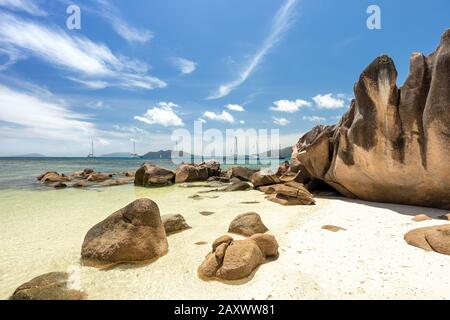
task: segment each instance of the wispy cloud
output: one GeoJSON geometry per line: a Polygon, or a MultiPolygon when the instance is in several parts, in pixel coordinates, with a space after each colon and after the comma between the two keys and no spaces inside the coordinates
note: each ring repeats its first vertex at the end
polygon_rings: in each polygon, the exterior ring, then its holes
{"type": "Polygon", "coordinates": [[[312,98],[313,100],[316,104],[319,109],[337,109],[345,107],[345,95],[341,94],[339,94],[335,97],[334,95],[330,93],[322,95],[320,94],[312,98]]]}
{"type": "Polygon", "coordinates": [[[134,42],[143,43],[147,42],[153,38],[153,34],[151,31],[143,29],[143,30],[134,27],[129,24],[121,15],[118,9],[114,5],[111,1],[107,0],[94,0],[100,7],[97,13],[108,21],[119,36],[130,42],[134,42]]]}
{"type": "Polygon", "coordinates": [[[0,66],[0,71],[8,69],[9,67],[13,65],[19,60],[25,58],[24,54],[23,54],[18,50],[11,46],[6,45],[2,48],[0,48],[0,59],[3,55],[5,57],[4,61],[0,66]]]}
{"type": "Polygon", "coordinates": [[[233,104],[229,104],[225,106],[228,110],[233,111],[239,112],[243,112],[245,111],[244,107],[240,106],[242,105],[233,104]]]}
{"type": "Polygon", "coordinates": [[[203,117],[208,119],[210,120],[229,123],[234,123],[235,121],[234,117],[229,113],[227,111],[223,111],[220,113],[215,113],[210,111],[206,111],[205,113],[204,111],[203,117]]]}
{"type": "Polygon", "coordinates": [[[218,99],[227,96],[232,91],[238,87],[247,80],[247,79],[255,70],[269,52],[280,40],[282,36],[289,26],[292,19],[292,13],[297,0],[286,0],[282,7],[278,10],[272,22],[271,30],[260,48],[241,72],[236,79],[228,83],[222,85],[206,99],[218,99]]]}
{"type": "Polygon", "coordinates": [[[290,121],[284,118],[281,118],[273,117],[273,123],[280,126],[285,126],[289,124],[290,122],[290,121]]]}
{"type": "Polygon", "coordinates": [[[183,126],[184,124],[181,118],[177,114],[174,109],[175,108],[180,107],[172,102],[160,102],[157,106],[147,110],[145,114],[141,116],[135,116],[134,119],[144,123],[152,125],[153,124],[157,124],[161,125],[165,127],[174,126],[183,126]]]}
{"type": "Polygon", "coordinates": [[[312,122],[321,123],[326,122],[327,119],[323,117],[317,116],[303,116],[303,120],[312,122]]]}
{"type": "Polygon", "coordinates": [[[307,107],[311,106],[311,103],[307,101],[300,99],[298,99],[293,101],[287,100],[283,100],[275,101],[274,104],[275,106],[270,108],[270,110],[278,112],[294,113],[298,111],[301,107],[307,107]]]}
{"type": "Polygon", "coordinates": [[[76,141],[87,137],[95,132],[95,127],[89,120],[87,116],[73,112],[64,104],[54,99],[46,99],[42,97],[36,96],[28,92],[23,92],[11,89],[5,86],[0,85],[0,116],[0,120],[14,126],[18,135],[29,135],[30,138],[37,138],[76,141]]]}
{"type": "Polygon", "coordinates": [[[171,61],[174,66],[179,69],[179,71],[183,74],[189,74],[195,71],[197,66],[197,63],[193,61],[183,58],[178,57],[176,58],[172,58],[171,61]]]}
{"type": "Polygon", "coordinates": [[[168,84],[157,78],[144,73],[149,69],[143,62],[123,56],[113,54],[106,45],[94,42],[84,37],[70,36],[60,28],[53,26],[47,26],[22,19],[6,13],[0,13],[0,45],[9,47],[24,53],[36,56],[60,68],[76,74],[70,78],[96,89],[112,86],[131,88],[141,88],[145,89],[164,88],[168,84]]]}
{"type": "Polygon", "coordinates": [[[0,0],[0,6],[14,11],[22,11],[34,16],[46,16],[48,15],[46,11],[42,10],[34,1],[26,0],[0,0]]]}

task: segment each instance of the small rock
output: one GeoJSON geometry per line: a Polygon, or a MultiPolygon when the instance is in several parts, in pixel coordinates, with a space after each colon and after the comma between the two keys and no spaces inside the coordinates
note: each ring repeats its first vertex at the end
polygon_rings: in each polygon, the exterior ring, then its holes
{"type": "Polygon", "coordinates": [[[60,182],[55,185],[54,186],[55,189],[62,189],[67,188],[67,185],[64,183],[60,182]]]}
{"type": "Polygon", "coordinates": [[[421,222],[429,220],[431,220],[433,219],[428,216],[424,214],[419,214],[421,215],[416,215],[412,220],[416,222],[421,222]]]}
{"type": "Polygon", "coordinates": [[[46,274],[37,277],[17,288],[13,294],[9,299],[12,300],[84,300],[88,297],[84,292],[72,289],[70,289],[68,285],[69,274],[64,272],[54,272],[46,274]]]}
{"type": "Polygon", "coordinates": [[[445,225],[437,226],[421,228],[410,231],[406,234],[404,238],[406,242],[410,245],[420,248],[427,251],[434,251],[446,255],[450,255],[450,225],[449,224],[445,225]]]}
{"type": "Polygon", "coordinates": [[[228,232],[237,234],[245,236],[251,236],[255,234],[261,233],[262,234],[268,231],[268,228],[264,224],[261,219],[260,215],[254,212],[245,213],[238,216],[231,222],[229,227],[228,232]]]}
{"type": "Polygon", "coordinates": [[[214,212],[208,211],[203,211],[199,212],[199,213],[204,216],[209,216],[213,214],[214,214],[214,212]]]}
{"type": "Polygon", "coordinates": [[[323,228],[321,229],[333,232],[346,231],[347,231],[347,229],[337,226],[329,225],[325,225],[321,227],[323,228]]]}
{"type": "Polygon", "coordinates": [[[227,187],[223,189],[221,190],[225,192],[246,191],[252,189],[252,187],[249,183],[242,181],[238,181],[240,182],[236,182],[227,187]]]}
{"type": "Polygon", "coordinates": [[[170,215],[163,215],[161,218],[163,225],[167,235],[182,231],[191,228],[187,223],[182,215],[178,214],[174,214],[170,215]]]}
{"type": "Polygon", "coordinates": [[[438,217],[439,219],[444,220],[450,221],[450,213],[446,214],[445,214],[438,217]]]}

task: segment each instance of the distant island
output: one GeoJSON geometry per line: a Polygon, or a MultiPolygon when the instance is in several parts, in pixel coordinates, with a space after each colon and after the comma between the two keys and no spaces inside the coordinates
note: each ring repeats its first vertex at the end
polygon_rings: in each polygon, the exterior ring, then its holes
{"type": "MultiPolygon", "coordinates": [[[[172,155],[172,150],[160,150],[158,151],[151,151],[144,154],[139,157],[146,159],[170,159],[172,155]]],[[[131,158],[134,156],[129,152],[114,152],[116,153],[111,153],[100,156],[100,158],[131,158]]],[[[290,159],[292,152],[292,147],[287,147],[282,149],[278,150],[278,154],[280,159],[290,159]]],[[[276,152],[273,150],[262,153],[259,154],[259,157],[270,157],[276,152]]],[[[179,156],[184,157],[196,157],[188,153],[184,153],[179,156]]],[[[237,157],[241,157],[244,155],[240,155],[237,157]]],[[[256,156],[255,154],[251,156],[256,156]]]]}
{"type": "Polygon", "coordinates": [[[118,152],[114,153],[111,153],[99,156],[102,158],[128,158],[132,157],[132,154],[129,152],[118,152]]]}
{"type": "Polygon", "coordinates": [[[42,158],[46,157],[45,155],[37,153],[32,153],[28,154],[20,155],[12,156],[15,158],[42,158]]]}

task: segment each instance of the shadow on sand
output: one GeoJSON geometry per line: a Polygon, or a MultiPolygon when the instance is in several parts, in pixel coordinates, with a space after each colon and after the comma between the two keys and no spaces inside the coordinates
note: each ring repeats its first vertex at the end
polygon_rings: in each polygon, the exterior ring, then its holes
{"type": "Polygon", "coordinates": [[[387,209],[396,212],[400,214],[409,216],[413,217],[420,214],[427,214],[430,218],[442,221],[438,217],[450,212],[447,210],[439,209],[435,208],[421,207],[406,205],[389,203],[385,203],[373,202],[356,199],[346,198],[342,196],[316,196],[316,198],[323,199],[332,199],[339,200],[344,202],[353,203],[359,204],[376,208],[387,209]]]}

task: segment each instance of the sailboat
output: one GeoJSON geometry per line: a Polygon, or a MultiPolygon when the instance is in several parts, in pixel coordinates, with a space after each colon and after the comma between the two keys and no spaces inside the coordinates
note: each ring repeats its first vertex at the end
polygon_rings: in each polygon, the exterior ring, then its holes
{"type": "Polygon", "coordinates": [[[90,158],[94,158],[95,157],[94,154],[94,143],[92,139],[91,144],[91,153],[86,157],[90,158]]]}
{"type": "Polygon", "coordinates": [[[141,156],[136,153],[135,141],[133,141],[133,152],[131,156],[133,158],[142,158],[141,156]]]}

